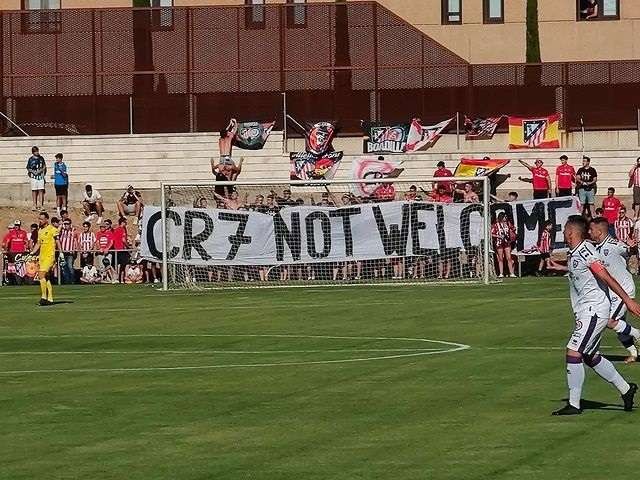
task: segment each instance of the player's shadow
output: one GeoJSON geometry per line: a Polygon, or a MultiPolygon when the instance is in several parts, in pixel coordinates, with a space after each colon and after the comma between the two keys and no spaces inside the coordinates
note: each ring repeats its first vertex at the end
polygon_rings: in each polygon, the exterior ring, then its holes
{"type": "Polygon", "coordinates": [[[625,360],[626,358],[626,356],[622,355],[612,355],[608,354],[610,355],[603,355],[603,357],[613,362],[621,362],[625,360]]]}
{"type": "Polygon", "coordinates": [[[66,304],[71,304],[75,303],[73,301],[65,300],[62,300],[58,301],[54,301],[50,304],[47,306],[52,306],[66,304]]]}
{"type": "MultiPolygon", "coordinates": [[[[624,407],[621,405],[605,403],[586,399],[581,399],[581,406],[582,410],[599,410],[620,411],[624,411],[624,407]]],[[[565,398],[563,401],[566,402],[569,400],[565,398]]]]}

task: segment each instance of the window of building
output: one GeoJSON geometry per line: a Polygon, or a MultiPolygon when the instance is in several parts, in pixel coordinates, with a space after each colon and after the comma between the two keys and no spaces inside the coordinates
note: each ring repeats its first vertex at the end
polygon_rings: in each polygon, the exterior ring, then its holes
{"type": "Polygon", "coordinates": [[[245,4],[251,6],[245,9],[245,24],[246,28],[264,28],[265,24],[265,11],[264,0],[245,0],[245,4]]]}
{"type": "Polygon", "coordinates": [[[606,20],[618,20],[620,11],[620,0],[577,0],[577,19],[581,21],[606,20]]]}
{"type": "Polygon", "coordinates": [[[462,24],[462,0],[442,0],[442,24],[462,24]]]}
{"type": "Polygon", "coordinates": [[[151,0],[151,7],[155,9],[152,12],[152,24],[155,29],[173,29],[173,0],[151,0]]]}
{"type": "Polygon", "coordinates": [[[483,9],[484,23],[504,23],[504,0],[483,0],[483,9]]]}
{"type": "Polygon", "coordinates": [[[288,7],[287,8],[287,23],[288,27],[298,28],[302,27],[306,27],[306,5],[305,7],[306,0],[287,0],[287,4],[293,5],[288,7]]]}
{"type": "Polygon", "coordinates": [[[61,4],[61,0],[22,0],[22,10],[27,10],[22,15],[22,30],[26,33],[59,33],[61,24],[60,12],[61,4]]]}

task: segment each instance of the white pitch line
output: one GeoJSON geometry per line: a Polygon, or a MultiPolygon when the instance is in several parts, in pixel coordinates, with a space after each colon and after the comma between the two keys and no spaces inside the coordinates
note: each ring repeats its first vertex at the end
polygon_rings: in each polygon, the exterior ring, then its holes
{"type": "Polygon", "coordinates": [[[401,352],[405,351],[409,352],[438,351],[442,348],[388,348],[386,349],[338,349],[316,350],[281,350],[247,351],[215,350],[159,350],[137,351],[31,351],[0,352],[0,355],[12,356],[13,355],[90,355],[111,354],[120,355],[133,354],[137,355],[158,354],[175,354],[179,355],[202,354],[273,354],[306,353],[348,353],[371,352],[401,352]]]}
{"type": "Polygon", "coordinates": [[[458,345],[451,342],[419,338],[395,337],[346,336],[314,335],[282,334],[211,334],[203,333],[185,334],[181,333],[175,334],[121,334],[97,333],[95,334],[53,334],[31,335],[0,336],[0,339],[18,339],[41,338],[143,338],[147,337],[152,338],[178,337],[187,338],[232,337],[245,338],[298,338],[321,339],[362,340],[386,340],[409,341],[432,343],[438,343],[446,345],[458,345]]]}
{"type": "MultiPolygon", "coordinates": [[[[336,336],[276,334],[241,334],[237,335],[227,334],[183,334],[175,336],[194,337],[250,337],[273,338],[303,338],[326,339],[375,340],[411,341],[440,344],[451,348],[432,350],[422,350],[403,354],[347,359],[265,363],[239,364],[207,365],[197,366],[120,368],[51,369],[0,371],[0,375],[44,373],[108,373],[164,371],[207,370],[229,368],[246,368],[290,366],[317,365],[360,362],[413,357],[455,352],[472,348],[468,345],[445,341],[420,338],[390,337],[358,337],[336,336]]],[[[64,336],[56,335],[9,337],[0,337],[1,338],[96,338],[157,337],[170,337],[175,335],[158,334],[138,335],[114,335],[91,336],[81,335],[68,335],[64,336]]]]}

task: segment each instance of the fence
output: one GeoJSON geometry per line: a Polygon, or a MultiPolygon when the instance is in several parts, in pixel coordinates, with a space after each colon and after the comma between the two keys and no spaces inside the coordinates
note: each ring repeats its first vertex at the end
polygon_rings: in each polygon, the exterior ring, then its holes
{"type": "MultiPolygon", "coordinates": [[[[578,63],[471,65],[382,6],[371,2],[185,7],[150,9],[65,9],[54,11],[0,12],[0,33],[2,40],[0,96],[4,110],[31,134],[86,134],[212,131],[223,127],[230,116],[259,120],[276,120],[282,129],[282,91],[287,93],[287,112],[301,119],[339,119],[344,133],[358,133],[360,120],[404,121],[415,116],[427,121],[440,120],[459,111],[481,116],[502,113],[533,115],[562,112],[565,129],[578,129],[582,118],[587,129],[613,129],[636,128],[640,91],[640,61],[623,61],[578,63]]],[[[15,133],[7,123],[5,134],[15,133]]]]}

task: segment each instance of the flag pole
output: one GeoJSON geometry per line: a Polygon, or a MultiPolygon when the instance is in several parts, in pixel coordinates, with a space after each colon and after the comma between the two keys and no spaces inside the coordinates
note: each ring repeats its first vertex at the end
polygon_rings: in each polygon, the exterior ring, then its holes
{"type": "Polygon", "coordinates": [[[456,140],[457,150],[460,150],[460,113],[456,111],[456,140]]]}
{"type": "Polygon", "coordinates": [[[287,153],[288,149],[287,140],[288,142],[287,133],[287,109],[286,92],[282,92],[283,104],[283,139],[282,150],[283,154],[287,153]]]}
{"type": "Polygon", "coordinates": [[[640,108],[638,108],[637,111],[637,124],[638,142],[638,146],[640,146],[640,108]]]}

